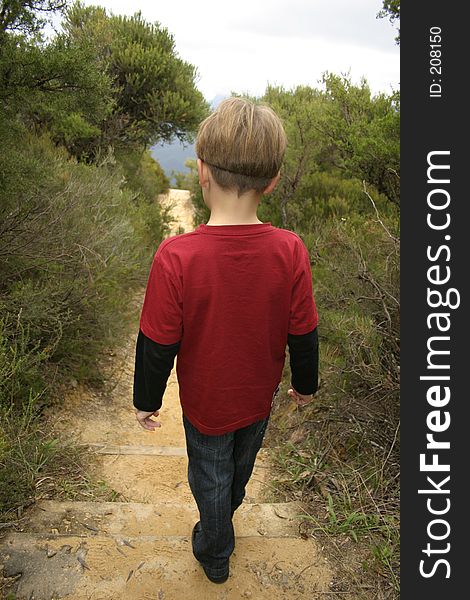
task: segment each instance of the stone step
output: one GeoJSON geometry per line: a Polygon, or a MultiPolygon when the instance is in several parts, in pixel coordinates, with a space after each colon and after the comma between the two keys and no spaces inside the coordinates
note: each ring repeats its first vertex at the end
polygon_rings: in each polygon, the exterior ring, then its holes
{"type": "Polygon", "coordinates": [[[330,590],[331,572],[315,541],[311,539],[291,538],[273,538],[268,541],[259,536],[237,538],[234,551],[230,560],[230,576],[226,583],[219,585],[210,582],[192,553],[190,536],[153,539],[142,537],[123,540],[101,535],[77,536],[50,536],[12,532],[7,536],[0,550],[0,560],[3,564],[6,590],[13,593],[16,600],[54,600],[58,599],[77,600],[182,600],[190,595],[194,600],[211,599],[238,600],[248,598],[255,600],[299,600],[324,597],[330,590]]]}
{"type": "MultiPolygon", "coordinates": [[[[97,480],[104,480],[109,487],[122,495],[117,499],[129,502],[157,503],[161,502],[194,503],[188,480],[188,455],[171,454],[146,455],[137,452],[130,454],[111,454],[97,453],[94,458],[94,463],[90,468],[91,473],[97,480]]],[[[269,462],[268,453],[259,451],[252,475],[246,489],[245,501],[250,503],[261,502],[268,502],[273,500],[272,485],[269,475],[269,462]]]]}
{"type": "MultiPolygon", "coordinates": [[[[143,536],[150,539],[172,536],[187,536],[200,516],[195,504],[162,503],[156,504],[109,502],[92,502],[41,500],[33,508],[22,523],[22,532],[52,535],[75,535],[79,536],[110,535],[115,536],[124,535],[128,537],[143,536]]],[[[266,503],[252,504],[244,502],[236,511],[233,518],[235,533],[237,537],[285,537],[298,535],[298,524],[303,512],[300,504],[295,502],[271,504],[266,503]]]]}

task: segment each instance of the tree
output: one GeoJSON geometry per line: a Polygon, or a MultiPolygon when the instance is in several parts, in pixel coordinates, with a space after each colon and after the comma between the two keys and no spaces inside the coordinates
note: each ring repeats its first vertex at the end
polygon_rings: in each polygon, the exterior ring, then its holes
{"type": "Polygon", "coordinates": [[[363,181],[372,186],[394,204],[399,206],[400,163],[399,158],[400,127],[399,94],[373,96],[365,79],[358,86],[353,84],[348,76],[339,76],[326,73],[324,77],[325,90],[321,90],[305,86],[299,86],[289,91],[280,86],[268,86],[264,95],[258,100],[271,106],[280,117],[286,132],[288,142],[279,184],[272,194],[265,196],[260,206],[261,216],[269,219],[285,228],[295,228],[302,219],[305,212],[310,212],[315,218],[335,212],[358,210],[364,203],[363,181]],[[308,203],[313,203],[311,208],[306,207],[308,203]]]}
{"type": "Polygon", "coordinates": [[[89,44],[78,47],[70,43],[64,35],[58,35],[52,41],[45,43],[38,34],[27,38],[23,35],[9,33],[4,39],[0,56],[0,111],[5,119],[18,118],[31,129],[48,129],[55,141],[67,147],[70,152],[79,157],[87,154],[91,141],[101,135],[101,124],[112,111],[111,78],[99,69],[94,58],[93,49],[89,44]]]}
{"type": "Polygon", "coordinates": [[[0,0],[0,41],[5,38],[5,33],[8,31],[31,35],[37,34],[43,27],[50,16],[57,12],[63,11],[67,4],[67,0],[0,0]]]}
{"type": "Polygon", "coordinates": [[[300,188],[304,176],[318,168],[320,155],[325,146],[324,137],[316,127],[322,107],[322,98],[319,91],[308,86],[297,86],[293,91],[287,91],[282,87],[268,86],[262,100],[268,103],[281,118],[287,135],[288,145],[282,171],[283,176],[279,185],[272,196],[264,198],[265,205],[275,202],[279,205],[282,226],[287,227],[289,223],[287,207],[300,188]]]}
{"type": "MultiPolygon", "coordinates": [[[[400,0],[383,0],[383,7],[381,11],[376,15],[380,18],[384,18],[388,17],[390,22],[393,23],[400,20],[400,0]]],[[[400,30],[398,27],[398,34],[395,40],[398,45],[400,44],[400,30]]]]}
{"type": "Polygon", "coordinates": [[[132,143],[147,147],[161,141],[170,141],[177,137],[180,141],[192,141],[192,135],[200,122],[208,112],[209,107],[202,94],[195,86],[197,72],[194,66],[184,61],[177,55],[173,36],[157,22],[152,24],[145,21],[139,11],[130,17],[115,15],[108,16],[102,7],[86,7],[77,1],[68,11],[63,27],[68,37],[75,45],[90,43],[94,46],[96,61],[112,79],[114,105],[111,115],[103,122],[100,144],[117,146],[132,143]]]}
{"type": "Polygon", "coordinates": [[[373,185],[393,203],[399,205],[400,169],[400,130],[399,93],[396,92],[389,96],[381,93],[373,97],[365,78],[359,86],[353,85],[348,76],[339,76],[326,73],[323,79],[325,86],[324,98],[326,103],[322,119],[319,124],[324,134],[328,138],[334,163],[338,167],[348,176],[356,177],[373,185]]]}
{"type": "Polygon", "coordinates": [[[154,202],[159,194],[167,191],[169,187],[170,183],[159,163],[152,157],[149,150],[142,150],[131,148],[123,149],[116,153],[116,157],[121,165],[123,170],[126,181],[126,186],[134,192],[134,201],[141,198],[145,202],[149,204],[154,202]]]}

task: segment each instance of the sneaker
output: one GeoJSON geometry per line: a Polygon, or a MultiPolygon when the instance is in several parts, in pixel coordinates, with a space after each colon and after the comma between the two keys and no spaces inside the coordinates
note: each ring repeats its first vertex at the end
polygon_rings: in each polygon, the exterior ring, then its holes
{"type": "MultiPolygon", "coordinates": [[[[223,583],[228,580],[229,574],[229,569],[227,566],[227,571],[221,575],[215,576],[210,574],[202,563],[200,563],[203,568],[204,572],[206,576],[211,582],[216,583],[223,583]]],[[[192,537],[193,553],[197,560],[200,562],[194,553],[194,543],[196,531],[200,522],[198,521],[194,526],[192,532],[192,537]]]]}

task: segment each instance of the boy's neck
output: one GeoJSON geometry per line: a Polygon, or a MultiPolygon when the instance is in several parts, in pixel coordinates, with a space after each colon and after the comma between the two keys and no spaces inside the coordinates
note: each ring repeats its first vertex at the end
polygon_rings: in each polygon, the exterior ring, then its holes
{"type": "Polygon", "coordinates": [[[227,217],[225,218],[221,218],[220,221],[215,219],[211,214],[210,218],[206,224],[206,225],[210,226],[225,225],[234,225],[257,224],[262,224],[263,222],[258,219],[255,214],[254,219],[248,220],[243,220],[236,218],[231,219],[227,217]]]}
{"type": "Polygon", "coordinates": [[[221,194],[214,198],[211,197],[210,208],[211,213],[207,225],[229,225],[258,224],[262,223],[257,216],[257,210],[260,199],[260,196],[250,194],[239,198],[235,195],[231,194],[221,194]]]}

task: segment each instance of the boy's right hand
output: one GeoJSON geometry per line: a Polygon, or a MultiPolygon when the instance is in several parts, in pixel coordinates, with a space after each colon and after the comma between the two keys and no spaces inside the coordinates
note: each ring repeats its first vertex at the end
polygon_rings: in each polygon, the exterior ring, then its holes
{"type": "Polygon", "coordinates": [[[289,396],[291,396],[296,402],[298,406],[303,406],[309,404],[314,398],[314,394],[305,395],[301,394],[291,387],[287,392],[289,396]]]}

